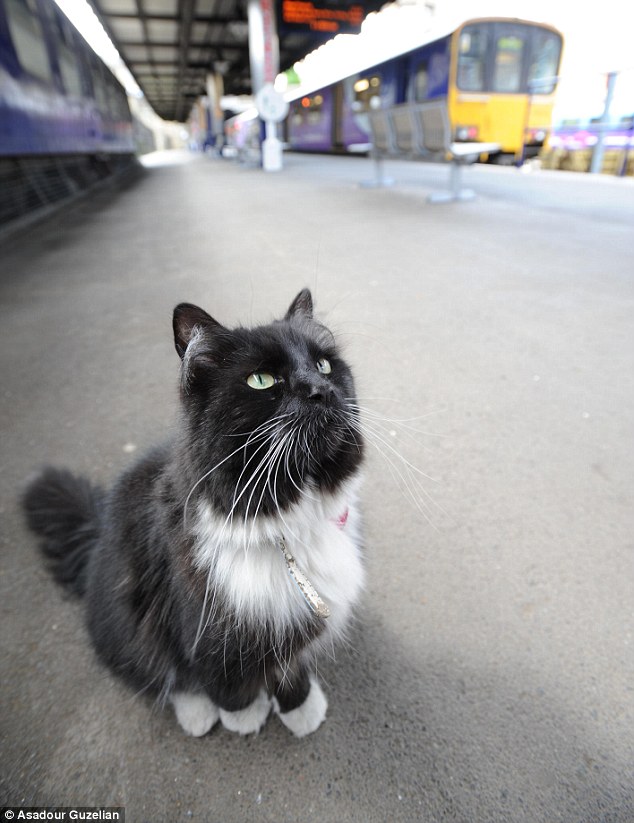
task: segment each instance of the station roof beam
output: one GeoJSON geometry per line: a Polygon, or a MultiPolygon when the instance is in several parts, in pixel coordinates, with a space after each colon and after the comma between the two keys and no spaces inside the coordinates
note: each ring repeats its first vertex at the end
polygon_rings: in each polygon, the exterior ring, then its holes
{"type": "MultiPolygon", "coordinates": [[[[206,93],[206,78],[211,71],[223,74],[225,93],[233,95],[249,94],[252,90],[249,65],[247,9],[247,0],[90,0],[94,9],[152,107],[163,119],[181,121],[187,119],[193,100],[206,93]]],[[[280,32],[280,68],[285,69],[332,36],[329,32],[307,31],[280,32]]],[[[366,13],[379,8],[385,0],[362,4],[366,13]]]]}

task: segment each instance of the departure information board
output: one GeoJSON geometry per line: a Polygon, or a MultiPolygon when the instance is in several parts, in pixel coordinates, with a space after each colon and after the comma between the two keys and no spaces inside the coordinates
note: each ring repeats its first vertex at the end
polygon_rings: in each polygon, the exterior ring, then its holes
{"type": "Polygon", "coordinates": [[[355,34],[359,32],[367,11],[366,4],[355,2],[331,0],[280,0],[279,27],[281,31],[308,31],[333,35],[341,33],[355,34]]]}

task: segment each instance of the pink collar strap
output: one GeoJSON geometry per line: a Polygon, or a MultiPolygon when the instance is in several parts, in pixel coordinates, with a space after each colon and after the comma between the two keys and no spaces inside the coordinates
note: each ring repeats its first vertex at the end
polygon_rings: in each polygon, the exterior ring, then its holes
{"type": "Polygon", "coordinates": [[[346,525],[348,519],[349,513],[349,509],[350,508],[346,507],[342,514],[338,518],[334,518],[333,521],[339,529],[343,530],[346,525]]]}

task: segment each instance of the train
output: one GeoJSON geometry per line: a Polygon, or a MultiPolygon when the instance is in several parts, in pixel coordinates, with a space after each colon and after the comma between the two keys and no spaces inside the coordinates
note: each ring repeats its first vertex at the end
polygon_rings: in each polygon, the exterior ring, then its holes
{"type": "MultiPolygon", "coordinates": [[[[363,153],[371,150],[369,112],[379,108],[389,112],[403,105],[439,101],[446,105],[454,141],[498,143],[501,150],[488,158],[494,162],[520,163],[540,152],[549,135],[564,38],[554,27],[525,20],[505,18],[469,19],[451,31],[428,37],[419,46],[307,94],[301,94],[301,88],[286,95],[291,108],[284,124],[284,141],[292,151],[363,153]]],[[[253,133],[258,127],[253,118],[243,114],[226,121],[225,138],[230,145],[250,144],[247,132],[253,133]]]]}
{"type": "Polygon", "coordinates": [[[52,0],[0,0],[0,225],[28,214],[39,207],[52,204],[137,161],[134,126],[125,89],[52,0]]]}

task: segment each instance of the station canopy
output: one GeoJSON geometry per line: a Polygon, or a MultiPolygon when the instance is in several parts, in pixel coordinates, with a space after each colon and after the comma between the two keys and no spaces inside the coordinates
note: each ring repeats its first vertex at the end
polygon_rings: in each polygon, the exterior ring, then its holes
{"type": "MultiPolygon", "coordinates": [[[[206,81],[208,73],[220,73],[224,79],[224,91],[228,96],[252,93],[249,63],[247,0],[91,0],[94,9],[148,101],[158,115],[167,120],[185,121],[194,100],[206,92],[206,81]]],[[[333,32],[317,28],[290,26],[286,28],[279,26],[280,69],[285,70],[333,36],[333,32]]],[[[362,6],[364,15],[379,9],[386,1],[348,3],[335,0],[317,0],[305,6],[330,8],[333,12],[341,7],[362,6]]],[[[279,16],[281,2],[274,3],[279,16]]]]}

